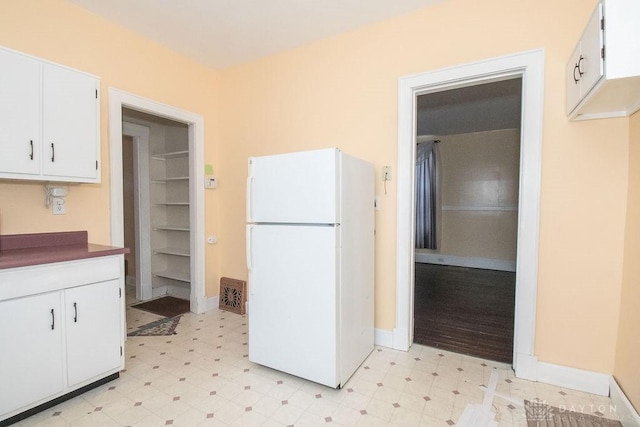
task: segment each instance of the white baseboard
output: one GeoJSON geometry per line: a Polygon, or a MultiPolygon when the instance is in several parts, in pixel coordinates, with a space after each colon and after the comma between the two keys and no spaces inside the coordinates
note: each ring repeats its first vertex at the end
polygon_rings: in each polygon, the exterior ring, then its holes
{"type": "Polygon", "coordinates": [[[624,427],[640,427],[640,416],[622,390],[613,376],[610,379],[610,396],[617,415],[620,421],[624,427]]]}
{"type": "MultiPolygon", "coordinates": [[[[521,354],[515,354],[517,359],[515,363],[516,368],[515,373],[517,377],[532,381],[536,381],[567,388],[603,396],[609,396],[610,386],[609,386],[611,375],[543,362],[539,362],[536,356],[521,354]]],[[[404,337],[408,335],[404,333],[395,334],[396,330],[390,331],[379,329],[375,329],[375,344],[378,345],[407,352],[409,345],[404,349],[404,342],[396,342],[394,336],[404,337]]]]}
{"type": "Polygon", "coordinates": [[[425,263],[475,268],[514,272],[516,271],[516,265],[515,261],[502,260],[476,257],[465,257],[432,253],[428,253],[416,251],[415,254],[415,261],[419,263],[425,263]]]}
{"type": "Polygon", "coordinates": [[[158,287],[152,289],[152,297],[154,298],[167,295],[176,297],[181,299],[190,300],[190,288],[185,288],[178,286],[166,285],[158,287]]]}
{"type": "Polygon", "coordinates": [[[206,299],[206,312],[217,310],[219,306],[219,296],[215,296],[213,297],[205,297],[206,299]]]}
{"type": "Polygon", "coordinates": [[[516,377],[532,381],[536,381],[538,377],[538,360],[536,356],[532,356],[527,354],[520,353],[516,353],[514,362],[515,372],[516,377]]]}
{"type": "Polygon", "coordinates": [[[393,333],[392,331],[375,328],[374,331],[374,343],[375,345],[389,348],[393,348],[393,333]]]}
{"type": "Polygon", "coordinates": [[[557,365],[543,362],[539,362],[537,370],[537,380],[541,382],[599,395],[605,396],[609,396],[609,386],[611,375],[578,369],[565,366],[557,365]]]}

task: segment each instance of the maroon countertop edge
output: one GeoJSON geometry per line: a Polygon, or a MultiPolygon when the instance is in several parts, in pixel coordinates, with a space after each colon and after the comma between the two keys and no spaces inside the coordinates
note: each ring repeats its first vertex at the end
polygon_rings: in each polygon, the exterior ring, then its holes
{"type": "Polygon", "coordinates": [[[91,258],[129,253],[129,249],[88,243],[88,235],[86,231],[26,234],[10,235],[0,235],[0,269],[21,267],[91,258]]]}

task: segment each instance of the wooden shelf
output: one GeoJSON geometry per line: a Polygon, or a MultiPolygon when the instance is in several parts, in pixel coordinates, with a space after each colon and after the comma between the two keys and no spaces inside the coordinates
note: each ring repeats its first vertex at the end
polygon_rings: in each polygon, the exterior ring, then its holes
{"type": "Polygon", "coordinates": [[[190,278],[188,273],[183,273],[175,271],[160,271],[158,272],[154,272],[152,273],[154,276],[166,278],[183,282],[190,283],[190,278]]]}
{"type": "Polygon", "coordinates": [[[186,157],[189,155],[189,150],[184,150],[186,151],[179,151],[163,153],[153,154],[151,157],[156,160],[164,160],[173,158],[186,157]]]}
{"type": "Polygon", "coordinates": [[[189,251],[184,249],[178,248],[159,248],[152,251],[157,254],[175,255],[174,256],[188,257],[190,256],[189,251]]]}
{"type": "Polygon", "coordinates": [[[154,225],[153,230],[172,231],[188,232],[191,229],[187,226],[173,226],[167,225],[165,226],[155,226],[154,225]]]}
{"type": "Polygon", "coordinates": [[[171,182],[188,181],[189,179],[188,175],[187,177],[174,177],[159,179],[155,179],[150,182],[152,182],[158,184],[164,184],[168,182],[171,182]]]}
{"type": "Polygon", "coordinates": [[[152,206],[189,206],[189,202],[163,202],[161,203],[153,203],[152,206]]]}

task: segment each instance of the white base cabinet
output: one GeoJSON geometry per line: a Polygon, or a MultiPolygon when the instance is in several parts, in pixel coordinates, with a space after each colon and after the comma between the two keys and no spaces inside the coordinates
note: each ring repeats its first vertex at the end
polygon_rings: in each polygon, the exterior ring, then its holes
{"type": "Polygon", "coordinates": [[[124,324],[123,281],[123,255],[105,257],[28,267],[0,270],[0,341],[3,347],[0,356],[0,422],[42,404],[120,371],[123,367],[124,324]]]}
{"type": "Polygon", "coordinates": [[[0,375],[3,379],[0,388],[0,414],[4,414],[59,393],[64,390],[62,333],[61,322],[61,292],[48,293],[0,302],[0,336],[4,347],[0,354],[0,375]]]}

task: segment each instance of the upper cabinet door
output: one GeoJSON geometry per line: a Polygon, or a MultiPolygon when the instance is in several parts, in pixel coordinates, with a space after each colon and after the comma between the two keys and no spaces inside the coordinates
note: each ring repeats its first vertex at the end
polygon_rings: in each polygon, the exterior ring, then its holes
{"type": "Polygon", "coordinates": [[[41,64],[37,61],[28,57],[6,51],[0,50],[0,167],[0,171],[17,174],[39,174],[41,165],[40,146],[40,82],[41,64]]]}
{"type": "Polygon", "coordinates": [[[580,82],[581,76],[580,64],[581,58],[580,43],[578,43],[567,64],[566,69],[566,83],[567,87],[566,98],[567,115],[577,106],[581,99],[581,86],[580,82]]]}
{"type": "Polygon", "coordinates": [[[97,179],[99,150],[98,137],[98,80],[90,76],[66,68],[44,63],[43,78],[43,153],[44,158],[43,174],[49,176],[89,179],[97,179]]]}
{"type": "Polygon", "coordinates": [[[586,96],[593,87],[600,79],[604,74],[604,61],[602,55],[602,50],[604,46],[603,31],[601,27],[602,17],[602,4],[599,4],[594,11],[586,27],[582,38],[580,42],[581,57],[579,61],[579,67],[581,74],[581,97],[586,96]]]}

